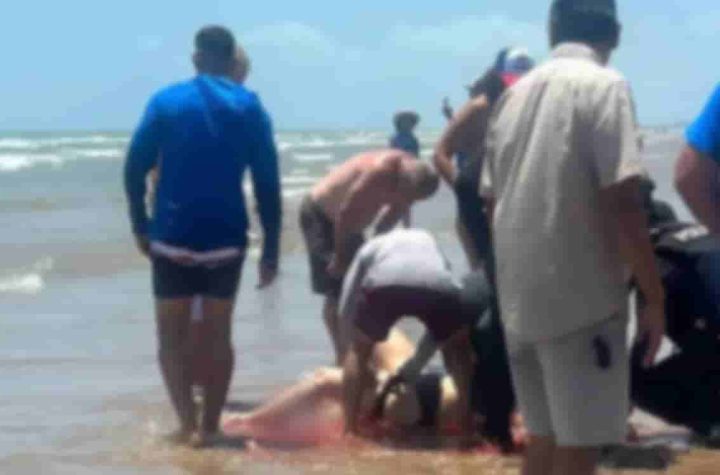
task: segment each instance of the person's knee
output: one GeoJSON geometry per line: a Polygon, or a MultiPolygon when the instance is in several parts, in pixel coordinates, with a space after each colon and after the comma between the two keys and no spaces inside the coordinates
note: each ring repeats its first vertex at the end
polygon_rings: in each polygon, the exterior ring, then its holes
{"type": "Polygon", "coordinates": [[[447,366],[456,367],[464,362],[471,363],[472,361],[473,354],[469,336],[469,328],[464,327],[455,333],[442,344],[442,354],[447,366]]]}

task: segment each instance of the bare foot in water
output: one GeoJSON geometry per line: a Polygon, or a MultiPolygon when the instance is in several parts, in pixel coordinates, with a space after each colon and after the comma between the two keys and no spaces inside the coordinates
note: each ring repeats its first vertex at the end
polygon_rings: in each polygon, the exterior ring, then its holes
{"type": "Polygon", "coordinates": [[[198,431],[193,434],[190,440],[190,445],[194,448],[199,449],[208,448],[222,444],[226,439],[223,433],[219,432],[213,432],[211,433],[203,431],[198,431]]]}
{"type": "Polygon", "coordinates": [[[191,445],[191,442],[195,433],[195,430],[182,429],[178,429],[178,430],[167,435],[163,437],[163,441],[172,445],[180,445],[184,446],[191,445]]]}

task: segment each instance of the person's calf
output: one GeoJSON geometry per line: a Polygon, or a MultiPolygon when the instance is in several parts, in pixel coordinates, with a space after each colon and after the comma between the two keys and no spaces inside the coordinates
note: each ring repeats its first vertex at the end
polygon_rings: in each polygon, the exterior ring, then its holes
{"type": "Polygon", "coordinates": [[[600,448],[596,447],[556,447],[553,459],[554,465],[552,475],[595,475],[600,457],[600,448]]]}
{"type": "Polygon", "coordinates": [[[209,366],[206,370],[204,393],[204,401],[202,427],[202,432],[206,434],[216,434],[219,430],[219,420],[226,401],[234,366],[234,352],[231,341],[230,314],[215,316],[208,316],[208,331],[206,335],[209,366]]]}
{"type": "Polygon", "coordinates": [[[458,418],[463,434],[468,442],[470,441],[475,428],[472,413],[470,395],[470,388],[473,368],[472,349],[469,338],[469,329],[465,328],[459,331],[443,344],[442,348],[442,352],[445,365],[457,388],[459,401],[458,402],[458,418]]]}
{"type": "Polygon", "coordinates": [[[184,299],[165,301],[158,301],[157,309],[158,360],[172,404],[180,421],[181,429],[178,438],[183,438],[196,429],[197,423],[196,407],[192,398],[191,387],[191,355],[189,302],[184,299]]]}
{"type": "Polygon", "coordinates": [[[546,436],[530,435],[529,434],[526,449],[524,454],[521,475],[553,475],[554,458],[556,446],[553,438],[546,436]]]}

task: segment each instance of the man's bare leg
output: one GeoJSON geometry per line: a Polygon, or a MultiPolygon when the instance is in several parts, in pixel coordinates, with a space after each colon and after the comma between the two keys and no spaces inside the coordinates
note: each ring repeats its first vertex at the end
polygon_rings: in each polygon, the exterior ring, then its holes
{"type": "Polygon", "coordinates": [[[356,332],[356,337],[347,352],[344,363],[343,380],[343,404],[346,423],[345,424],[345,430],[346,434],[357,434],[358,426],[357,426],[359,409],[362,393],[367,387],[371,378],[371,372],[369,367],[370,357],[373,349],[374,343],[366,337],[358,332],[356,332]]]}
{"type": "Polygon", "coordinates": [[[553,471],[556,446],[552,437],[536,436],[532,434],[528,436],[528,442],[523,459],[522,470],[521,475],[552,475],[553,471]]]}
{"type": "Polygon", "coordinates": [[[182,299],[157,299],[156,306],[157,336],[159,345],[158,358],[163,377],[172,403],[180,422],[180,429],[176,438],[178,442],[189,442],[193,434],[197,429],[197,409],[192,397],[192,371],[190,325],[192,299],[187,297],[182,299]]]}
{"type": "Polygon", "coordinates": [[[470,396],[470,388],[473,368],[472,351],[469,335],[469,329],[463,329],[459,331],[443,344],[442,352],[445,365],[449,373],[456,384],[458,396],[458,406],[460,413],[457,418],[461,423],[462,434],[464,439],[463,443],[470,443],[474,429],[470,396]]]}
{"type": "Polygon", "coordinates": [[[325,299],[323,310],[323,316],[326,327],[332,343],[335,354],[336,365],[340,366],[343,364],[339,339],[339,334],[338,297],[331,295],[327,295],[325,299]]]}
{"type": "Polygon", "coordinates": [[[600,450],[596,448],[562,447],[556,447],[553,459],[554,463],[552,475],[595,475],[600,456],[600,450]]]}
{"type": "Polygon", "coordinates": [[[209,438],[219,433],[219,424],[221,413],[226,401],[234,366],[234,352],[231,341],[232,321],[234,306],[234,299],[222,299],[204,298],[203,311],[207,331],[205,335],[207,340],[202,343],[209,355],[208,359],[210,366],[204,379],[204,401],[201,436],[201,443],[209,442],[209,438]]]}

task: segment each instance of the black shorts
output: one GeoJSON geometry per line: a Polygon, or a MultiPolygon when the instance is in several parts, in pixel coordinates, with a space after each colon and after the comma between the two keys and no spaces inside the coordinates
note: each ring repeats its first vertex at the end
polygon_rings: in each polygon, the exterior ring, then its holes
{"type": "MultiPolygon", "coordinates": [[[[303,201],[300,211],[300,225],[308,251],[311,274],[311,285],[314,292],[320,294],[339,297],[342,287],[342,278],[337,278],[330,275],[327,270],[335,252],[334,233],[334,226],[319,205],[308,195],[303,201]]],[[[358,233],[350,237],[349,248],[349,256],[354,256],[363,244],[365,239],[358,233]]]]}
{"type": "Polygon", "coordinates": [[[489,225],[485,210],[485,204],[483,199],[479,196],[478,185],[478,178],[474,179],[466,174],[460,174],[454,186],[458,207],[458,216],[460,221],[465,228],[475,251],[478,256],[483,259],[487,259],[491,254],[491,247],[489,225]]]}
{"type": "Polygon", "coordinates": [[[232,299],[236,295],[240,280],[242,266],[244,259],[240,257],[214,267],[196,265],[192,266],[182,265],[162,256],[152,256],[152,278],[155,297],[161,299],[188,298],[197,295],[220,299],[232,299]]]}
{"type": "Polygon", "coordinates": [[[412,316],[418,318],[426,327],[436,342],[440,343],[445,341],[464,327],[472,325],[473,317],[464,307],[461,300],[459,291],[435,291],[423,288],[396,286],[390,286],[370,289],[361,289],[356,314],[353,325],[373,341],[377,342],[386,340],[392,327],[404,316],[412,316]]]}

